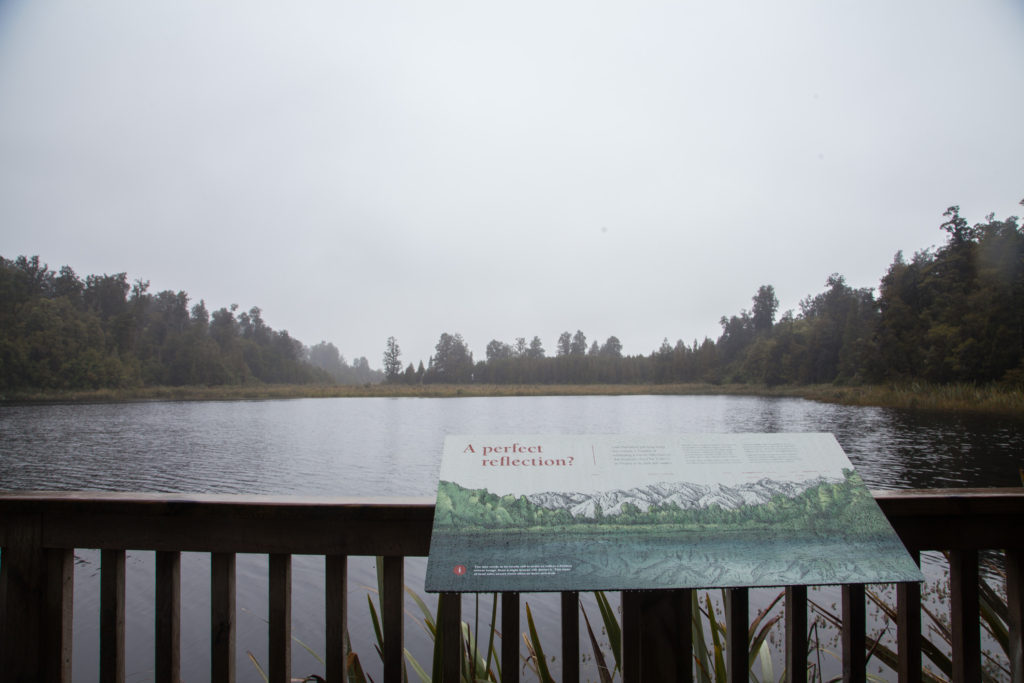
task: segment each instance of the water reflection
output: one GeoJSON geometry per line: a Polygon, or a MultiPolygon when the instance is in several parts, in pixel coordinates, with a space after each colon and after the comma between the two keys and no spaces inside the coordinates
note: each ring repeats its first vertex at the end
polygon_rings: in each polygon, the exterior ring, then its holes
{"type": "Polygon", "coordinates": [[[1019,486],[1018,468],[1024,465],[1024,434],[1018,419],[936,415],[878,408],[838,406],[793,399],[720,396],[587,396],[445,399],[326,399],[232,402],[164,402],[101,405],[7,406],[0,408],[0,487],[7,489],[85,489],[220,493],[358,495],[433,495],[443,436],[456,433],[587,433],[656,434],[692,432],[833,432],[870,487],[883,488],[1019,486]]]}

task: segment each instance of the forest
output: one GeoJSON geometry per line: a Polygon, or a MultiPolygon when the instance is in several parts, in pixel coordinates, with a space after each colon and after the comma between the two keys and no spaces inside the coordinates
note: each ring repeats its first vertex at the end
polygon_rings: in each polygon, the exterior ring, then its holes
{"type": "Polygon", "coordinates": [[[805,490],[792,499],[779,494],[764,504],[754,504],[728,509],[715,504],[707,507],[684,509],[672,502],[654,504],[644,511],[632,503],[624,503],[619,514],[604,515],[598,507],[593,517],[575,516],[568,509],[548,509],[530,502],[525,496],[497,495],[483,489],[467,489],[455,483],[442,480],[439,484],[435,525],[441,530],[457,526],[460,531],[470,530],[544,528],[565,530],[570,527],[631,526],[652,526],[669,525],[695,529],[726,527],[731,529],[760,528],[770,522],[774,527],[808,531],[826,531],[825,527],[874,531],[883,518],[875,514],[874,499],[854,470],[844,469],[844,481],[832,483],[824,482],[805,490]]]}
{"type": "Polygon", "coordinates": [[[1015,215],[999,221],[991,213],[984,222],[970,225],[954,205],[945,212],[945,245],[917,252],[910,259],[898,252],[881,279],[877,294],[873,288],[851,288],[838,272],[827,277],[823,292],[803,298],[797,311],[778,312],[778,301],[772,284],[762,285],[753,296],[751,308],[720,319],[722,331],[717,340],[670,343],[668,339],[648,355],[623,356],[621,341],[613,335],[602,343],[588,340],[583,331],[561,333],[553,353],[548,352],[539,338],[488,342],[485,359],[475,362],[462,335],[443,333],[427,366],[402,365],[397,339],[389,337],[383,359],[386,381],[399,383],[573,384],[580,383],[741,383],[774,386],[784,384],[868,384],[906,382],[1001,384],[1011,387],[1024,386],[1024,234],[1015,215]]]}
{"type": "Polygon", "coordinates": [[[764,284],[753,294],[750,309],[721,318],[719,339],[665,341],[648,355],[624,355],[619,337],[590,341],[582,330],[563,332],[549,351],[538,336],[517,338],[510,343],[494,339],[486,345],[486,359],[475,360],[462,334],[443,332],[428,363],[404,364],[396,337],[386,339],[382,370],[372,369],[365,357],[348,362],[330,341],[308,347],[284,331],[269,327],[257,306],[244,311],[234,305],[209,312],[203,299],[193,303],[185,291],[150,292],[147,280],[128,281],[126,273],[78,276],[69,265],[53,271],[37,257],[0,258],[0,391],[268,384],[534,384],[656,384],[687,383],[779,385],[841,384],[848,385],[908,382],[996,384],[1013,388],[1024,386],[1024,234],[1015,215],[999,221],[992,215],[972,226],[954,205],[945,212],[944,245],[919,251],[909,258],[898,252],[883,275],[878,289],[852,288],[838,272],[826,277],[824,291],[803,298],[797,311],[780,312],[773,285],[764,284]]]}
{"type": "Polygon", "coordinates": [[[149,282],[138,280],[130,284],[125,273],[79,276],[67,265],[55,273],[34,256],[10,260],[0,257],[0,391],[26,389],[45,390],[123,388],[144,386],[231,385],[251,383],[379,383],[382,373],[371,370],[365,357],[348,364],[333,344],[323,342],[309,349],[285,331],[276,331],[266,324],[257,306],[241,312],[236,305],[210,312],[202,300],[191,305],[185,291],[149,293],[149,282]]]}

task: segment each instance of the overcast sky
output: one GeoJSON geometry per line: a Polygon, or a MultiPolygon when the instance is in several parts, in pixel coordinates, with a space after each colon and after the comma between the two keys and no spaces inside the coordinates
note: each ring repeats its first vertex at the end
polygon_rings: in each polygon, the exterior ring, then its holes
{"type": "Polygon", "coordinates": [[[398,338],[404,363],[426,361],[442,332],[461,333],[480,360],[488,341],[539,335],[551,355],[559,332],[582,330],[591,342],[617,335],[626,354],[651,353],[663,340],[718,338],[720,317],[748,309],[758,285],[773,284],[784,310],[821,291],[830,272],[840,272],[854,287],[875,287],[897,251],[912,252],[943,242],[942,212],[957,203],[970,222],[1024,213],[1024,6],[1019,0],[864,2],[349,2],[8,0],[0,3],[0,256],[38,255],[54,269],[70,264],[80,275],[122,272],[206,301],[208,308],[260,306],[267,323],[307,343],[332,341],[348,359],[364,355],[378,368],[388,335],[398,338]]]}

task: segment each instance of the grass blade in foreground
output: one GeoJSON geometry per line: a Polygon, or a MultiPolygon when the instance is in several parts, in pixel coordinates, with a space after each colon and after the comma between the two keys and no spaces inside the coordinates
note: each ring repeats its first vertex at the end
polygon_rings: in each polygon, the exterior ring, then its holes
{"type": "Polygon", "coordinates": [[[536,664],[538,676],[542,683],[555,683],[548,669],[546,659],[542,647],[541,642],[536,630],[529,603],[526,603],[526,611],[529,633],[529,638],[526,643],[536,664]]]}

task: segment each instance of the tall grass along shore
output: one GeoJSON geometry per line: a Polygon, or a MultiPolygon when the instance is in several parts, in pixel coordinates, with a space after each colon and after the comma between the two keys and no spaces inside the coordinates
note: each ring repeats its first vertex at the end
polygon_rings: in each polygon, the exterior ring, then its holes
{"type": "Polygon", "coordinates": [[[437,384],[299,385],[255,384],[215,386],[150,387],[85,391],[20,391],[0,396],[0,403],[169,401],[201,400],[253,400],[301,398],[378,397],[416,397],[429,398],[613,395],[739,395],[777,397],[795,397],[836,404],[874,406],[928,411],[1010,415],[1024,415],[1024,391],[1018,388],[961,384],[940,385],[923,383],[857,386],[819,385],[770,387],[752,384],[722,384],[691,383],[628,385],[616,384],[526,385],[464,384],[457,385],[437,384]]]}

